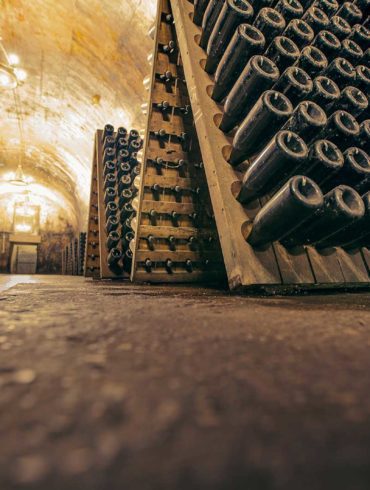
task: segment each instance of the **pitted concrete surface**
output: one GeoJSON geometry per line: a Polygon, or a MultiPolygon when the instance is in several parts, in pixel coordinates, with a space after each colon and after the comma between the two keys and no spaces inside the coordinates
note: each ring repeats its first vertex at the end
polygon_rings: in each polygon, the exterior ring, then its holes
{"type": "Polygon", "coordinates": [[[11,278],[0,275],[0,473],[0,489],[75,490],[235,490],[368,490],[370,486],[370,297],[366,294],[272,298],[233,296],[218,290],[124,285],[93,282],[78,278],[54,277],[11,278]]]}

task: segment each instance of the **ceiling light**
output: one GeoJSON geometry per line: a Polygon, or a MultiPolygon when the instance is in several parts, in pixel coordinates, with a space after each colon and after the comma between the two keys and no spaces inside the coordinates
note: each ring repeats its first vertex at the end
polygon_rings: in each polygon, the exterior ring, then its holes
{"type": "Polygon", "coordinates": [[[25,179],[25,176],[23,170],[22,165],[18,165],[16,172],[14,176],[15,177],[8,181],[10,183],[17,186],[27,186],[28,184],[25,179]]]}
{"type": "Polygon", "coordinates": [[[18,65],[20,63],[20,59],[18,55],[13,53],[12,53],[8,55],[8,59],[9,65],[14,66],[18,65]]]}
{"type": "Polygon", "coordinates": [[[14,71],[16,77],[18,81],[23,82],[27,79],[28,74],[27,73],[24,69],[15,68],[14,71]]]}

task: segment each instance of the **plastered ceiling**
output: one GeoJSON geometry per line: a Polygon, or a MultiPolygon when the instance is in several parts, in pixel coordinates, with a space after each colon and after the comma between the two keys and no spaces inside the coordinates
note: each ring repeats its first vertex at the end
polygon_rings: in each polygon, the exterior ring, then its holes
{"type": "Polygon", "coordinates": [[[156,0],[0,0],[0,25],[2,41],[8,53],[16,53],[21,59],[20,66],[29,73],[26,82],[17,89],[23,124],[24,153],[21,149],[17,113],[12,91],[0,91],[1,118],[0,141],[0,212],[0,231],[6,227],[5,218],[14,195],[4,183],[4,176],[15,171],[21,159],[26,177],[33,181],[28,188],[30,196],[43,193],[50,206],[50,216],[46,217],[49,207],[45,206],[44,214],[49,226],[60,229],[67,223],[84,228],[86,222],[94,131],[108,122],[142,129],[145,123],[139,107],[147,97],[141,80],[150,72],[147,57],[152,48],[152,41],[146,34],[155,16],[156,0]]]}

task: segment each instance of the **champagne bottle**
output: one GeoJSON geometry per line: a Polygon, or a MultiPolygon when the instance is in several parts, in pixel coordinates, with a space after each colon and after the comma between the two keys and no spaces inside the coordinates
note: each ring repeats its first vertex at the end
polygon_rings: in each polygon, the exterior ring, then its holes
{"type": "Polygon", "coordinates": [[[325,72],[325,75],[332,79],[338,85],[341,90],[344,89],[348,85],[354,85],[356,78],[356,73],[355,69],[351,63],[345,59],[338,57],[331,62],[325,72]]]}
{"type": "Polygon", "coordinates": [[[349,36],[351,32],[351,27],[349,23],[344,19],[338,15],[334,15],[330,20],[328,30],[334,34],[339,40],[343,40],[349,36]]]}
{"type": "Polygon", "coordinates": [[[326,30],[323,30],[318,33],[313,41],[312,45],[318,48],[325,54],[329,61],[333,59],[338,57],[341,49],[341,44],[338,38],[332,33],[326,30]]]}
{"type": "Polygon", "coordinates": [[[284,36],[277,36],[272,42],[266,52],[265,56],[275,63],[281,73],[285,71],[285,69],[294,64],[298,59],[300,55],[300,51],[297,45],[293,41],[288,38],[284,36]]]}
{"type": "Polygon", "coordinates": [[[358,117],[368,109],[369,104],[368,99],[362,91],[355,87],[349,86],[344,88],[339,99],[338,98],[337,106],[338,110],[342,110],[346,111],[356,118],[358,117]]]}
{"type": "Polygon", "coordinates": [[[326,113],[330,113],[333,108],[335,109],[338,100],[341,94],[340,90],[336,83],[328,77],[324,76],[319,76],[314,79],[313,84],[313,90],[311,96],[311,100],[317,104],[324,109],[326,113]]]}
{"type": "Polygon", "coordinates": [[[318,8],[312,5],[305,13],[302,18],[307,24],[311,27],[315,34],[323,30],[328,29],[329,25],[329,19],[325,12],[318,8]]]}
{"type": "Polygon", "coordinates": [[[116,191],[114,187],[109,187],[105,189],[104,200],[106,206],[109,202],[111,202],[115,201],[116,195],[116,191]]]}
{"type": "Polygon", "coordinates": [[[298,59],[294,65],[301,68],[304,70],[313,78],[321,73],[326,69],[328,65],[328,61],[326,57],[322,51],[315,47],[311,46],[307,46],[302,50],[298,59]]]}
{"type": "Polygon", "coordinates": [[[347,112],[342,110],[334,112],[328,119],[328,122],[326,128],[322,133],[322,137],[331,141],[339,147],[343,151],[352,146],[359,134],[360,130],[359,124],[353,116],[347,112]]]}
{"type": "Polygon", "coordinates": [[[311,101],[303,101],[295,109],[292,115],[283,127],[284,130],[293,132],[300,136],[308,144],[318,137],[320,133],[326,125],[327,119],[325,112],[319,105],[311,101]]]}
{"type": "Polygon", "coordinates": [[[108,234],[113,231],[116,231],[119,225],[119,219],[116,215],[112,215],[108,217],[106,224],[106,229],[108,234]]]}
{"type": "Polygon", "coordinates": [[[225,103],[224,112],[220,127],[221,131],[228,132],[244,118],[264,91],[270,89],[279,77],[279,71],[275,64],[265,57],[260,55],[255,55],[250,60],[237,81],[227,98],[225,103]]]}
{"type": "Polygon", "coordinates": [[[117,159],[118,165],[121,163],[128,162],[130,157],[130,154],[128,150],[126,149],[122,149],[118,151],[117,155],[117,159]]]}
{"type": "Polygon", "coordinates": [[[110,124],[106,124],[108,125],[105,125],[102,136],[102,142],[103,144],[106,138],[106,137],[110,137],[113,136],[114,132],[114,127],[110,124]]]}
{"type": "Polygon", "coordinates": [[[366,66],[362,65],[358,65],[355,70],[356,70],[356,76],[353,84],[361,90],[369,97],[370,91],[370,68],[366,66]]]}
{"type": "Polygon", "coordinates": [[[362,193],[370,190],[370,157],[364,150],[354,147],[350,147],[344,153],[344,165],[336,178],[336,182],[342,184],[346,183],[359,192],[362,193]]]}
{"type": "Polygon", "coordinates": [[[356,6],[357,5],[352,2],[347,1],[342,4],[342,5],[337,12],[337,15],[341,16],[343,18],[348,21],[348,23],[352,26],[361,22],[362,18],[362,12],[360,8],[356,6]]]}
{"type": "Polygon", "coordinates": [[[333,16],[337,11],[339,7],[337,0],[315,0],[312,5],[312,7],[316,7],[324,11],[329,18],[333,16]]]}
{"type": "Polygon", "coordinates": [[[125,204],[129,202],[133,199],[133,192],[129,189],[124,189],[119,195],[119,208],[121,208],[122,209],[125,204]]]}
{"type": "Polygon", "coordinates": [[[274,241],[280,240],[285,236],[292,232],[294,228],[302,224],[319,209],[323,206],[323,195],[318,185],[312,180],[304,176],[294,176],[278,191],[258,213],[253,222],[253,226],[250,234],[246,240],[253,246],[258,247],[274,241]]]}
{"type": "Polygon", "coordinates": [[[311,178],[321,186],[322,186],[329,181],[333,181],[344,165],[344,158],[343,154],[335,144],[328,140],[317,140],[310,146],[308,160],[305,164],[299,171],[304,172],[304,174],[311,178]]]}
{"type": "Polygon", "coordinates": [[[294,106],[295,106],[301,101],[309,97],[309,95],[312,91],[313,87],[313,83],[311,78],[305,71],[298,67],[293,66],[287,68],[276,83],[273,89],[287,96],[294,106]]]}
{"type": "Polygon", "coordinates": [[[132,180],[130,175],[124,175],[119,179],[118,184],[118,193],[120,194],[124,191],[122,190],[128,189],[130,188],[132,184],[132,180]]]}
{"type": "Polygon", "coordinates": [[[296,168],[302,165],[307,158],[308,154],[308,149],[304,141],[297,135],[289,131],[279,131],[272,139],[265,149],[258,155],[246,172],[243,179],[242,187],[237,199],[243,204],[248,203],[271,192],[277,186],[287,181],[293,174],[296,168]]]}
{"type": "Polygon", "coordinates": [[[355,190],[344,184],[333,189],[324,196],[324,205],[317,211],[311,217],[298,227],[288,236],[284,240],[285,246],[292,246],[304,244],[318,244],[328,239],[333,235],[356,220],[362,218],[365,212],[365,207],[360,195],[355,190]]]}
{"type": "Polygon", "coordinates": [[[370,43],[370,31],[364,26],[360,24],[356,24],[352,29],[351,33],[349,34],[349,38],[359,45],[361,48],[366,50],[369,47],[370,43]]]}
{"type": "Polygon", "coordinates": [[[114,187],[116,183],[116,177],[114,173],[108,173],[105,177],[104,184],[104,188],[110,187],[114,187]]]}
{"type": "Polygon", "coordinates": [[[194,10],[193,21],[196,25],[201,26],[202,24],[203,18],[208,5],[210,0],[195,0],[194,3],[194,10]]]}
{"type": "Polygon", "coordinates": [[[109,251],[117,247],[118,243],[119,245],[120,238],[119,234],[115,231],[113,231],[109,233],[106,244],[109,251]]]}
{"type": "Polygon", "coordinates": [[[281,13],[269,7],[265,7],[260,10],[254,22],[254,26],[262,32],[265,37],[267,45],[271,43],[276,36],[281,35],[284,30],[286,26],[285,20],[281,13]]]}
{"type": "Polygon", "coordinates": [[[117,204],[114,202],[108,202],[107,206],[106,207],[105,214],[106,220],[111,216],[116,215],[118,208],[117,204]]]}
{"type": "Polygon", "coordinates": [[[304,12],[304,9],[301,3],[297,0],[279,0],[275,6],[275,10],[281,13],[287,23],[296,18],[301,18],[304,12]]]}
{"type": "Polygon", "coordinates": [[[216,70],[221,59],[238,26],[243,23],[251,20],[253,13],[253,9],[247,0],[227,0],[224,4],[208,42],[207,49],[207,59],[205,69],[207,72],[213,74],[216,70]]]}
{"type": "Polygon", "coordinates": [[[202,26],[202,32],[200,41],[200,45],[204,50],[206,49],[215,24],[224,4],[225,0],[210,0],[206,10],[203,17],[202,26]]]}
{"type": "Polygon", "coordinates": [[[107,160],[104,165],[104,169],[103,173],[104,177],[108,174],[110,173],[114,173],[116,169],[116,165],[114,161],[110,160],[107,160]]]}
{"type": "Polygon", "coordinates": [[[314,38],[314,32],[310,26],[306,22],[301,19],[292,19],[287,26],[283,34],[284,36],[290,38],[301,50],[305,46],[310,45],[314,38]]]}
{"type": "Polygon", "coordinates": [[[355,145],[360,148],[368,152],[370,152],[370,119],[365,119],[360,125],[359,129],[359,133],[355,139],[355,145]]]}
{"type": "Polygon", "coordinates": [[[213,99],[218,102],[222,101],[228,94],[242,72],[250,58],[254,55],[262,53],[265,45],[265,39],[262,33],[254,27],[248,24],[240,24],[237,29],[218,66],[215,76],[215,84],[212,95],[213,99]]]}
{"type": "Polygon", "coordinates": [[[290,116],[293,111],[293,106],[288,98],[284,95],[275,91],[265,91],[240,126],[234,137],[229,163],[235,166],[259,152],[268,142],[290,116]]]}
{"type": "Polygon", "coordinates": [[[125,163],[120,163],[118,167],[117,174],[117,179],[119,182],[121,178],[130,174],[131,172],[131,167],[129,163],[127,162],[125,163]]]}
{"type": "Polygon", "coordinates": [[[108,148],[104,150],[103,157],[103,164],[105,165],[106,162],[110,160],[114,160],[116,153],[114,148],[108,148]]]}
{"type": "Polygon", "coordinates": [[[354,66],[361,64],[363,59],[364,53],[360,46],[356,44],[353,40],[349,39],[342,40],[342,46],[341,50],[340,57],[344,58],[350,62],[354,66]]]}
{"type": "Polygon", "coordinates": [[[107,261],[108,261],[108,265],[111,270],[116,271],[119,266],[119,263],[122,258],[122,254],[120,250],[117,248],[113,248],[111,249],[110,249],[107,261]]]}

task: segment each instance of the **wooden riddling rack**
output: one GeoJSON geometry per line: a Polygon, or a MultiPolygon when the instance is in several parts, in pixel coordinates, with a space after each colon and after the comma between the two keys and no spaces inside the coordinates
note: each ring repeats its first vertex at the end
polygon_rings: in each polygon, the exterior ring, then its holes
{"type": "Polygon", "coordinates": [[[369,277],[370,255],[368,249],[346,251],[341,248],[331,248],[320,252],[311,246],[295,248],[294,252],[285,248],[277,241],[261,249],[254,248],[245,241],[243,233],[261,207],[261,201],[253,203],[253,206],[244,207],[234,198],[235,190],[240,188],[241,175],[225,159],[223,155],[232,142],[232,136],[223,134],[217,126],[223,111],[223,106],[213,101],[210,96],[215,80],[203,70],[206,54],[199,45],[201,29],[192,22],[194,6],[187,0],[170,0],[176,28],[178,41],[197,131],[225,264],[229,283],[231,289],[261,288],[276,291],[290,291],[301,289],[343,287],[369,287],[369,277]]]}
{"type": "Polygon", "coordinates": [[[142,160],[139,193],[136,199],[137,220],[135,245],[131,277],[133,281],[160,282],[216,282],[224,279],[225,275],[221,251],[195,129],[180,57],[170,4],[168,0],[160,0],[158,8],[147,126],[142,160]],[[162,137],[158,137],[160,131],[165,133],[162,137]],[[168,107],[163,111],[163,104],[168,107]],[[185,140],[180,136],[186,134],[185,140]]]}

